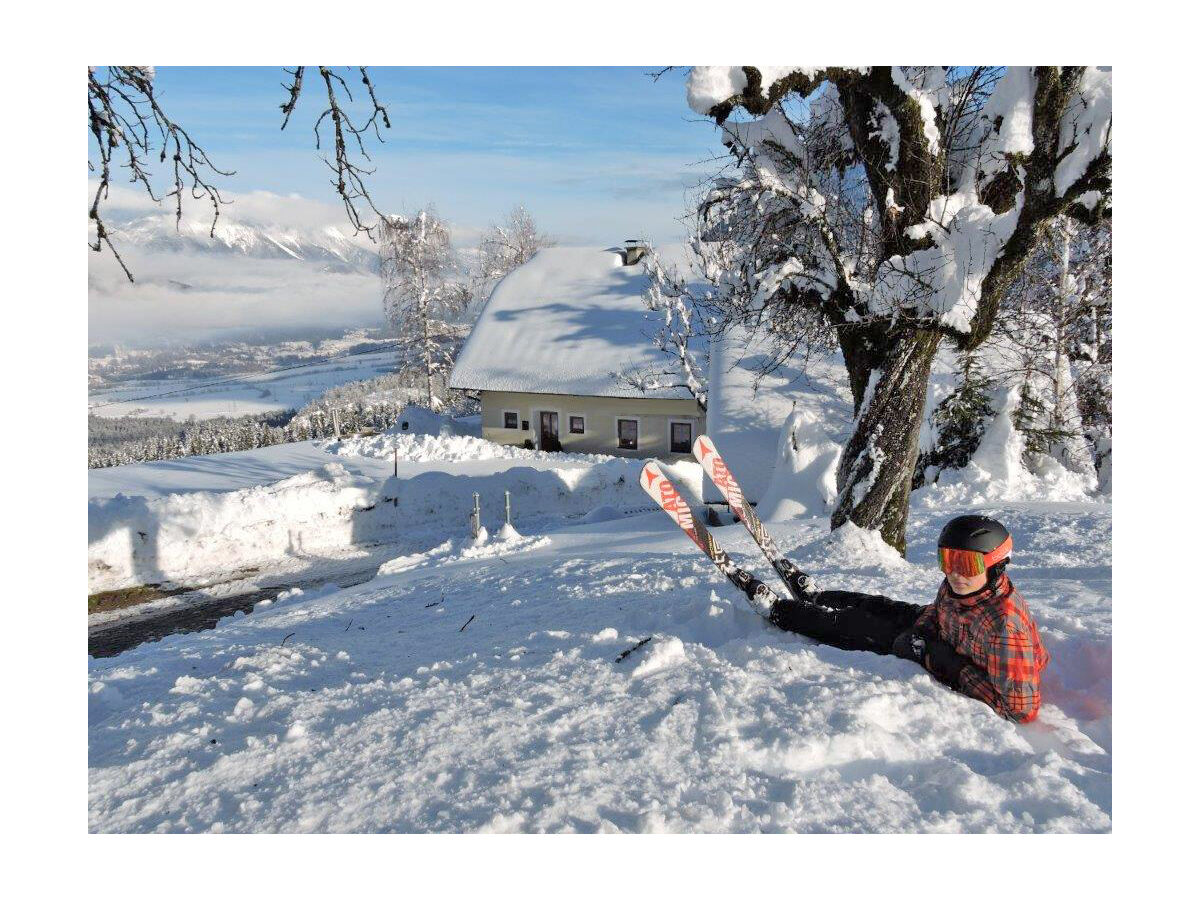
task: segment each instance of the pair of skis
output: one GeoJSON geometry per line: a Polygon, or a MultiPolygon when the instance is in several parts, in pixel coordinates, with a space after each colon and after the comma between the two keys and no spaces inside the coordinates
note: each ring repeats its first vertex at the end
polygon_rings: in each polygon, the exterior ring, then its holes
{"type": "MultiPolygon", "coordinates": [[[[762,615],[768,616],[771,608],[780,598],[773,590],[734,564],[726,552],[718,544],[656,462],[650,461],[643,467],[640,481],[644,489],[730,581],[747,595],[751,606],[762,615]]],[[[752,507],[746,501],[740,487],[709,437],[701,434],[693,444],[693,453],[705,472],[722,493],[736,517],[742,522],[795,599],[804,600],[812,589],[810,579],[781,554],[752,507]]]]}

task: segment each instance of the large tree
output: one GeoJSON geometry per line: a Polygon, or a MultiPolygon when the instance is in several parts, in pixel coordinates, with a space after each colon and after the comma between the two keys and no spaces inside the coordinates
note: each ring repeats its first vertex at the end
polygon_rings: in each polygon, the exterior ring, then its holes
{"type": "Polygon", "coordinates": [[[943,340],[965,353],[977,348],[991,333],[1002,299],[1048,220],[1063,214],[1090,223],[1108,214],[1111,192],[1111,71],[1094,67],[828,67],[745,67],[694,67],[687,81],[691,108],[716,120],[737,163],[736,175],[719,179],[702,206],[704,237],[738,248],[721,302],[727,320],[767,326],[785,349],[832,329],[844,357],[856,413],[839,465],[834,528],[848,521],[878,531],[903,553],[910,492],[932,359],[943,340]]]}

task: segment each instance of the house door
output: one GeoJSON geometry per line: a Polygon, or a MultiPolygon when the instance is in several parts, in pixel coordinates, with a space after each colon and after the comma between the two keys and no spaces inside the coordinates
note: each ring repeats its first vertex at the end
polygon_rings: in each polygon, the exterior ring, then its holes
{"type": "Polygon", "coordinates": [[[540,448],[549,451],[558,451],[562,449],[559,439],[559,420],[558,413],[542,411],[540,415],[540,448]]]}

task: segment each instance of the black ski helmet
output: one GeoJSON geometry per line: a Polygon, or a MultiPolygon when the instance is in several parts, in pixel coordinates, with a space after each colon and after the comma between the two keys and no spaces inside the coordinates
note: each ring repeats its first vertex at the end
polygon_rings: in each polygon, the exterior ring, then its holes
{"type": "Polygon", "coordinates": [[[988,586],[994,588],[1007,567],[1012,549],[1011,535],[1001,522],[986,516],[970,514],[955,517],[944,526],[939,536],[938,547],[983,552],[987,564],[988,586]]]}
{"type": "Polygon", "coordinates": [[[985,516],[971,514],[959,516],[951,520],[943,527],[938,540],[938,546],[955,549],[978,551],[986,554],[998,549],[1010,536],[1008,530],[999,521],[985,516]]]}

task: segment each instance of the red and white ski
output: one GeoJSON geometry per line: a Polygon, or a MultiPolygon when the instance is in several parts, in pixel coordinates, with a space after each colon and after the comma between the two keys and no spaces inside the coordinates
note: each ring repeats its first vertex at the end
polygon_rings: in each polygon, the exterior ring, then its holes
{"type": "Polygon", "coordinates": [[[708,476],[722,493],[734,514],[744,525],[796,600],[808,600],[813,589],[811,579],[780,553],[777,546],[750,504],[746,502],[743,492],[711,439],[706,435],[700,435],[693,444],[693,454],[708,476]]]}
{"type": "Polygon", "coordinates": [[[669,479],[665,476],[656,462],[651,461],[644,466],[640,478],[641,485],[651,497],[735,586],[745,593],[752,608],[761,615],[768,616],[771,608],[780,598],[769,587],[734,564],[726,552],[717,543],[700,520],[695,517],[689,505],[669,479]]]}

